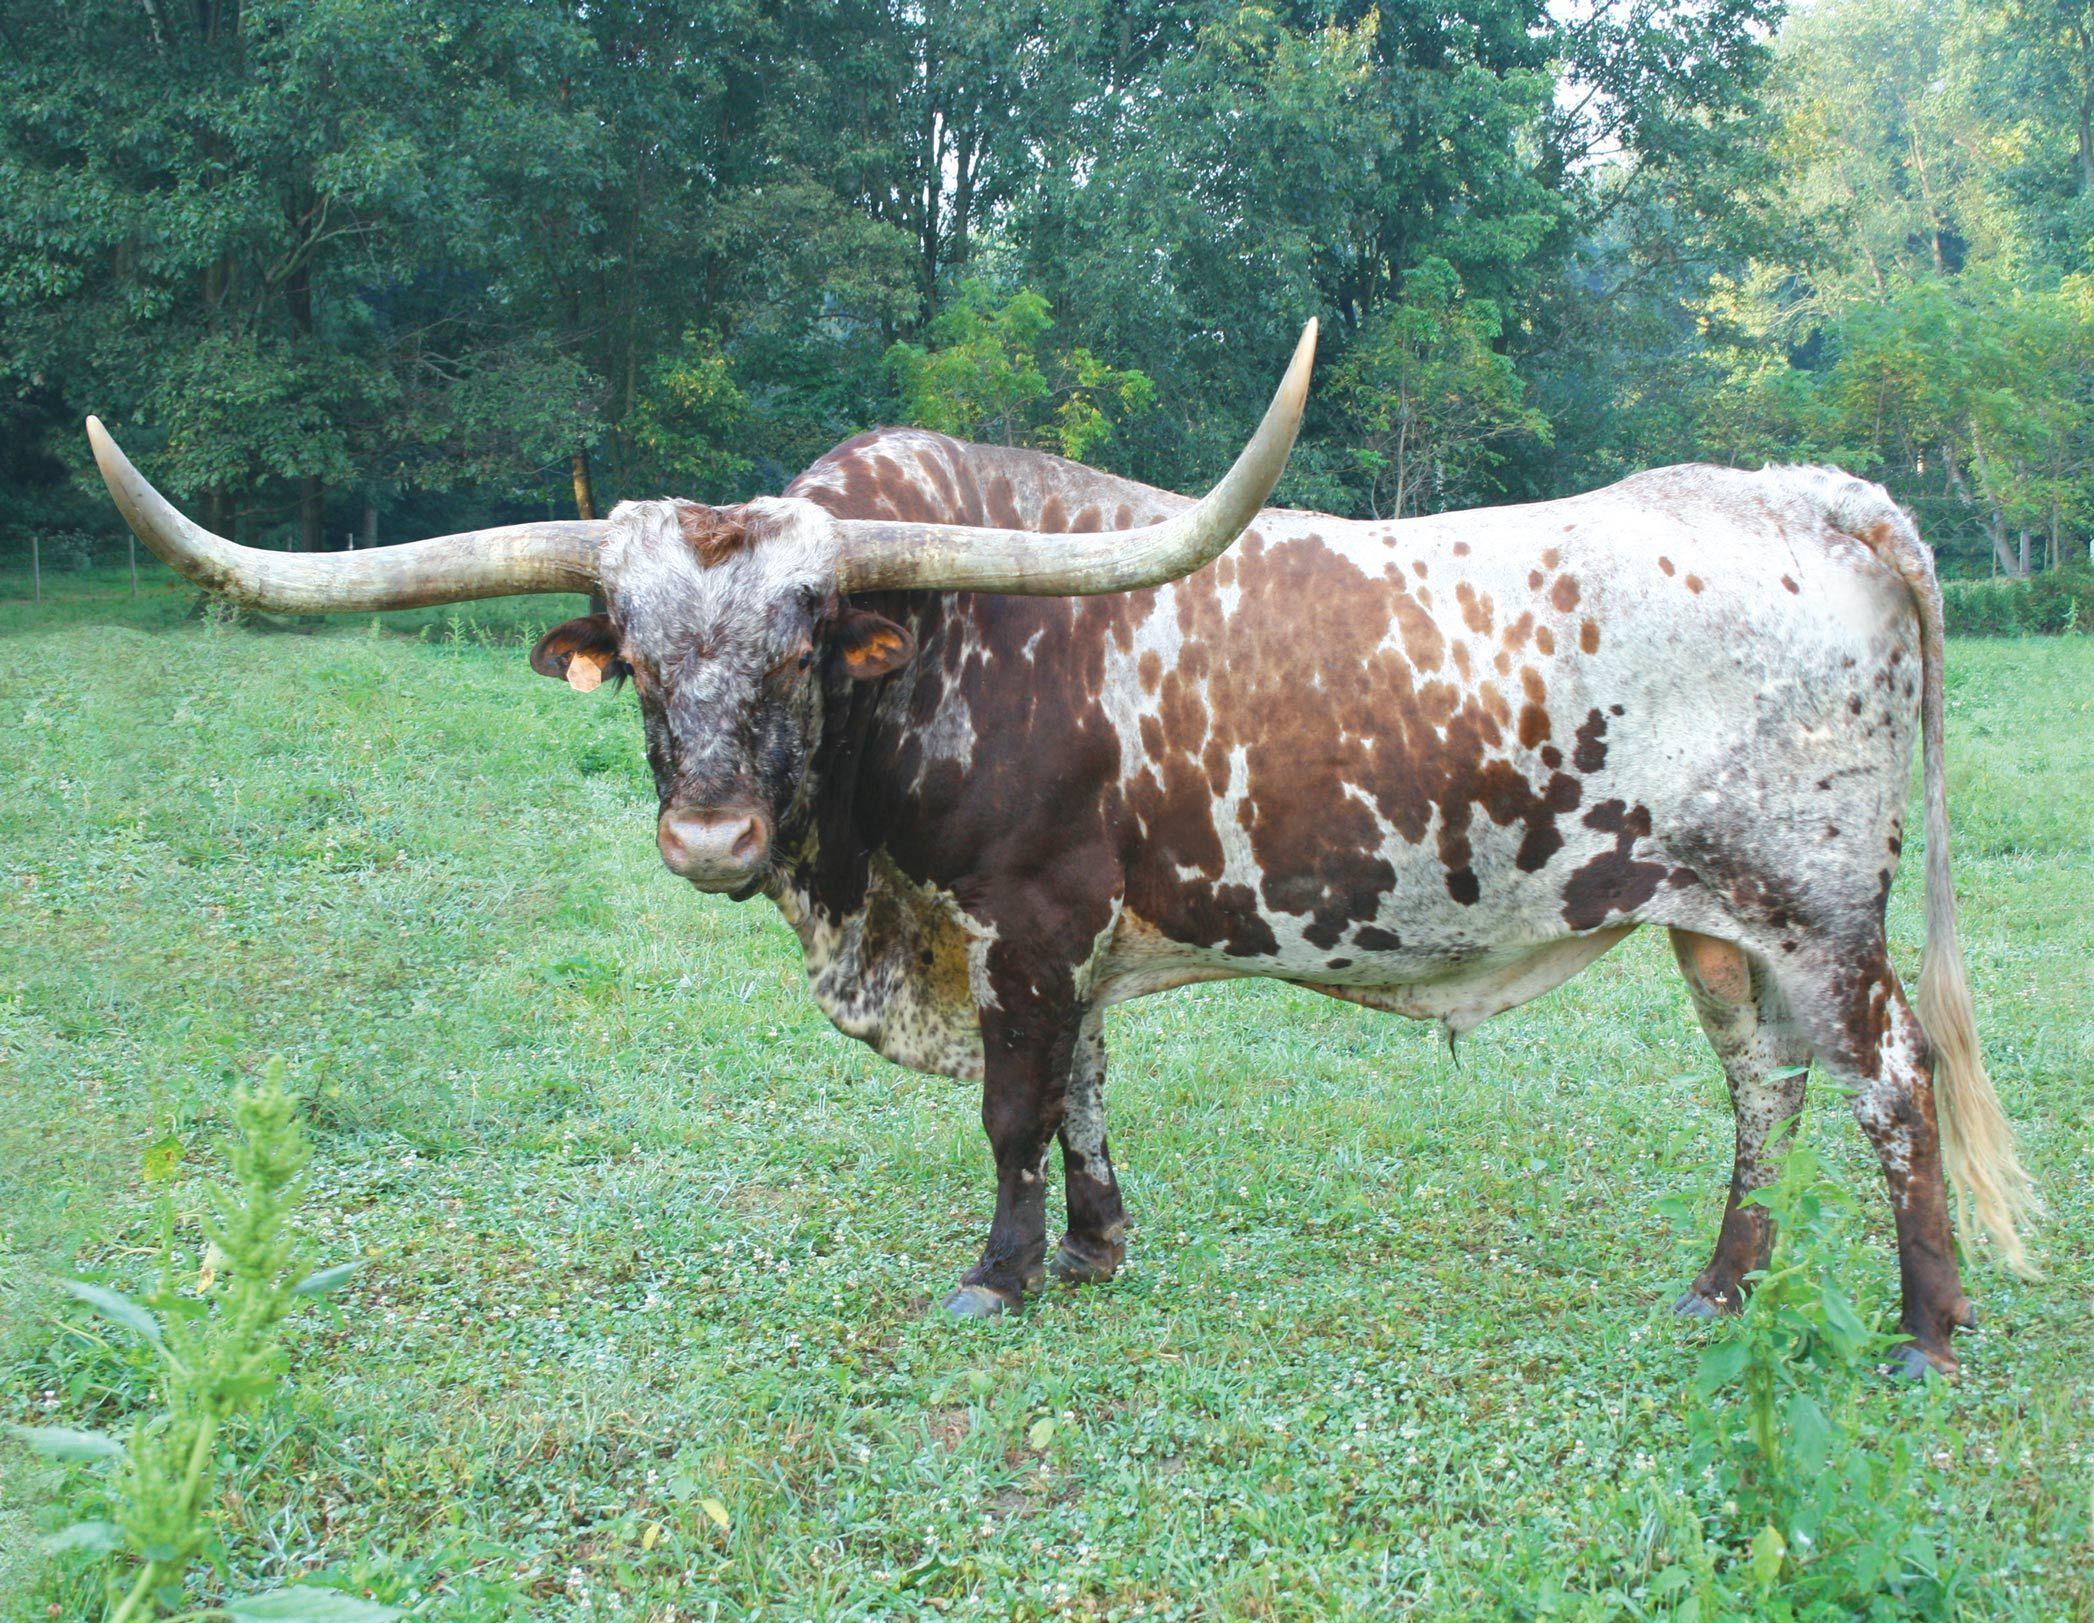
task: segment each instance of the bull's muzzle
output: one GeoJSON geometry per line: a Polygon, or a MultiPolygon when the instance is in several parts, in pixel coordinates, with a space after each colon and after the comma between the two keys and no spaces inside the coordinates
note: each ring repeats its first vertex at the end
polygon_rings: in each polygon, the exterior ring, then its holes
{"type": "Polygon", "coordinates": [[[671,807],[660,813],[657,844],[666,866],[702,890],[731,893],[742,891],[758,878],[769,856],[771,839],[770,820],[761,810],[745,807],[671,807]]]}

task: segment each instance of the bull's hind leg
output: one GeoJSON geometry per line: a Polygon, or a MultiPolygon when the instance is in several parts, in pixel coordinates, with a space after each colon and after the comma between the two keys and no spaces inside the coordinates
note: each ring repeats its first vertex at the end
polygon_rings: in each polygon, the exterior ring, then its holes
{"type": "Polygon", "coordinates": [[[1105,1056],[1102,1038],[1102,1010],[1088,1012],[1074,1046],[1059,1138],[1062,1147],[1068,1223],[1049,1268],[1058,1277],[1071,1283],[1092,1283],[1110,1280],[1125,1257],[1124,1212],[1106,1137],[1104,1091],[1105,1056]]]}
{"type": "Polygon", "coordinates": [[[1722,1067],[1735,1111],[1735,1165],[1717,1243],[1709,1263],[1674,1307],[1682,1316],[1707,1317],[1739,1310],[1747,1288],[1747,1275],[1766,1266],[1774,1239],[1771,1215],[1761,1206],[1744,1204],[1748,1196],[1775,1180],[1771,1149],[1804,1104],[1810,1048],[1770,978],[1735,946],[1709,937],[1674,929],[1671,943],[1701,1023],[1722,1067]]]}
{"type": "Polygon", "coordinates": [[[1854,1114],[1879,1154],[1894,1214],[1902,1293],[1901,1329],[1912,1339],[1900,1354],[1906,1373],[1918,1374],[1928,1365],[1948,1373],[1958,1366],[1950,1341],[1955,1328],[1975,1323],[1974,1308],[1963,1290],[1955,1254],[1935,1105],[1931,1047],[1891,968],[1880,936],[1820,975],[1784,966],[1784,987],[1820,1059],[1838,1080],[1855,1090],[1854,1114]]]}

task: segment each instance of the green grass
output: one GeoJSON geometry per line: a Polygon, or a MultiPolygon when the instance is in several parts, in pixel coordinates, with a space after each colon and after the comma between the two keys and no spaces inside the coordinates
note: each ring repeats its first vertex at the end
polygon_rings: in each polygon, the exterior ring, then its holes
{"type": "MultiPolygon", "coordinates": [[[[1566,988],[1468,1038],[1456,1064],[1431,1030],[1266,983],[1187,989],[1110,1015],[1112,1127],[1133,1223],[1129,1267],[1111,1287],[1053,1290],[1020,1319],[958,1326],[922,1317],[975,1254],[993,1191],[970,1090],[897,1070],[828,1028],[805,995],[793,938],[768,906],[702,898],[660,870],[631,694],[580,697],[528,673],[516,641],[569,611],[547,601],[312,631],[207,625],[162,575],[132,604],[119,574],[57,580],[45,607],[0,602],[0,888],[0,1418],[120,1427],[146,1394],[145,1365],[44,1292],[54,1269],[142,1284],[158,1232],[142,1151],[172,1134],[186,1154],[172,1197],[190,1245],[234,1085],[279,1051],[310,1098],[318,1153],[302,1224],[319,1260],[371,1259],[337,1304],[309,1317],[285,1397],[244,1431],[222,1505],[234,1588],[315,1572],[434,1617],[713,1616],[1658,1616],[1683,1525],[1733,1536],[1682,1465],[1700,1331],[1665,1312],[1712,1242],[1729,1153],[1729,1107],[1660,939],[1639,936],[1566,988]]],[[[1996,1076],[2054,1211],[2038,1285],[1972,1268],[1986,1320],[1927,1445],[1951,1461],[1928,1512],[1971,1616],[2094,1617],[2094,1264],[2084,1237],[2094,1216],[2094,638],[1952,644],[1952,769],[1964,930],[1996,1076]]],[[[0,1616],[79,1616],[95,1590],[75,1558],[44,1560],[28,1535],[61,1520],[56,1472],[0,1449],[0,1616]]],[[[1866,1301],[1888,1308],[1897,1277],[1879,1179],[1842,1102],[1820,1082],[1807,1123],[1875,1219],[1866,1301]]],[[[1892,902],[1901,964],[1917,962],[1917,861],[1892,902]]],[[[1920,1393],[1883,1388],[1883,1429],[1926,1427],[1920,1393]]]]}

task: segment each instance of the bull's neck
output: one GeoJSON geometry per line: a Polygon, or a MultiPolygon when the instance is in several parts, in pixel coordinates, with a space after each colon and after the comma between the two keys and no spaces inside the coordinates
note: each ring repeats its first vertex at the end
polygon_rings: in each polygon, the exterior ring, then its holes
{"type": "Polygon", "coordinates": [[[868,860],[886,844],[884,831],[904,791],[892,770],[906,740],[911,703],[921,682],[941,682],[944,645],[954,600],[952,594],[912,592],[882,594],[861,604],[911,628],[916,638],[916,656],[899,670],[867,683],[836,677],[826,693],[819,738],[794,807],[779,829],[780,864],[786,883],[806,904],[833,915],[851,911],[863,896],[868,860]]]}

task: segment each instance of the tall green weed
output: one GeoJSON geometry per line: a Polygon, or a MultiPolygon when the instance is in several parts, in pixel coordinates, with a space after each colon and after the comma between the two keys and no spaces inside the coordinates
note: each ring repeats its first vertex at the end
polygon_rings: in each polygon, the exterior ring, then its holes
{"type": "Polygon", "coordinates": [[[61,1280],[62,1291],[152,1351],[156,1402],[120,1439],[97,1431],[53,1426],[14,1428],[32,1450],[82,1468],[72,1482],[74,1502],[98,1510],[53,1536],[50,1547],[103,1560],[106,1623],[132,1623],[162,1617],[303,1620],[307,1623],[368,1623],[397,1613],[332,1590],[295,1586],[186,1611],[190,1572],[201,1560],[221,1564],[214,1489],[231,1443],[228,1423],[265,1405],[287,1371],[284,1322],[303,1302],[340,1286],[354,1270],[355,1263],[310,1271],[289,1226],[311,1152],[280,1060],[271,1060],[260,1087],[235,1094],[230,1184],[208,1188],[207,1246],[190,1284],[178,1264],[173,1205],[162,1198],[159,1283],[143,1301],[86,1280],[61,1280]]]}
{"type": "Polygon", "coordinates": [[[1893,1384],[1885,1368],[1903,1338],[1855,1301],[1844,1281],[1867,1276],[1876,1261],[1859,1256],[1860,1213],[1854,1196],[1828,1174],[1818,1152],[1797,1140],[1782,1156],[1777,1181],[1748,1198],[1773,1214],[1778,1245],[1740,1314],[1724,1321],[1702,1353],[1690,1403],[1688,1471],[1693,1482],[1716,1487],[1722,1502],[1703,1530],[1720,1548],[1715,1561],[1704,1561],[1690,1619],[1720,1615],[1778,1619],[1934,1617],[1952,1611],[1964,1580],[1953,1548],[1933,1530],[1944,1522],[1939,1499],[1947,1484],[1935,1460],[1954,1450],[1940,1381],[1930,1376],[1918,1391],[1893,1384]]]}

